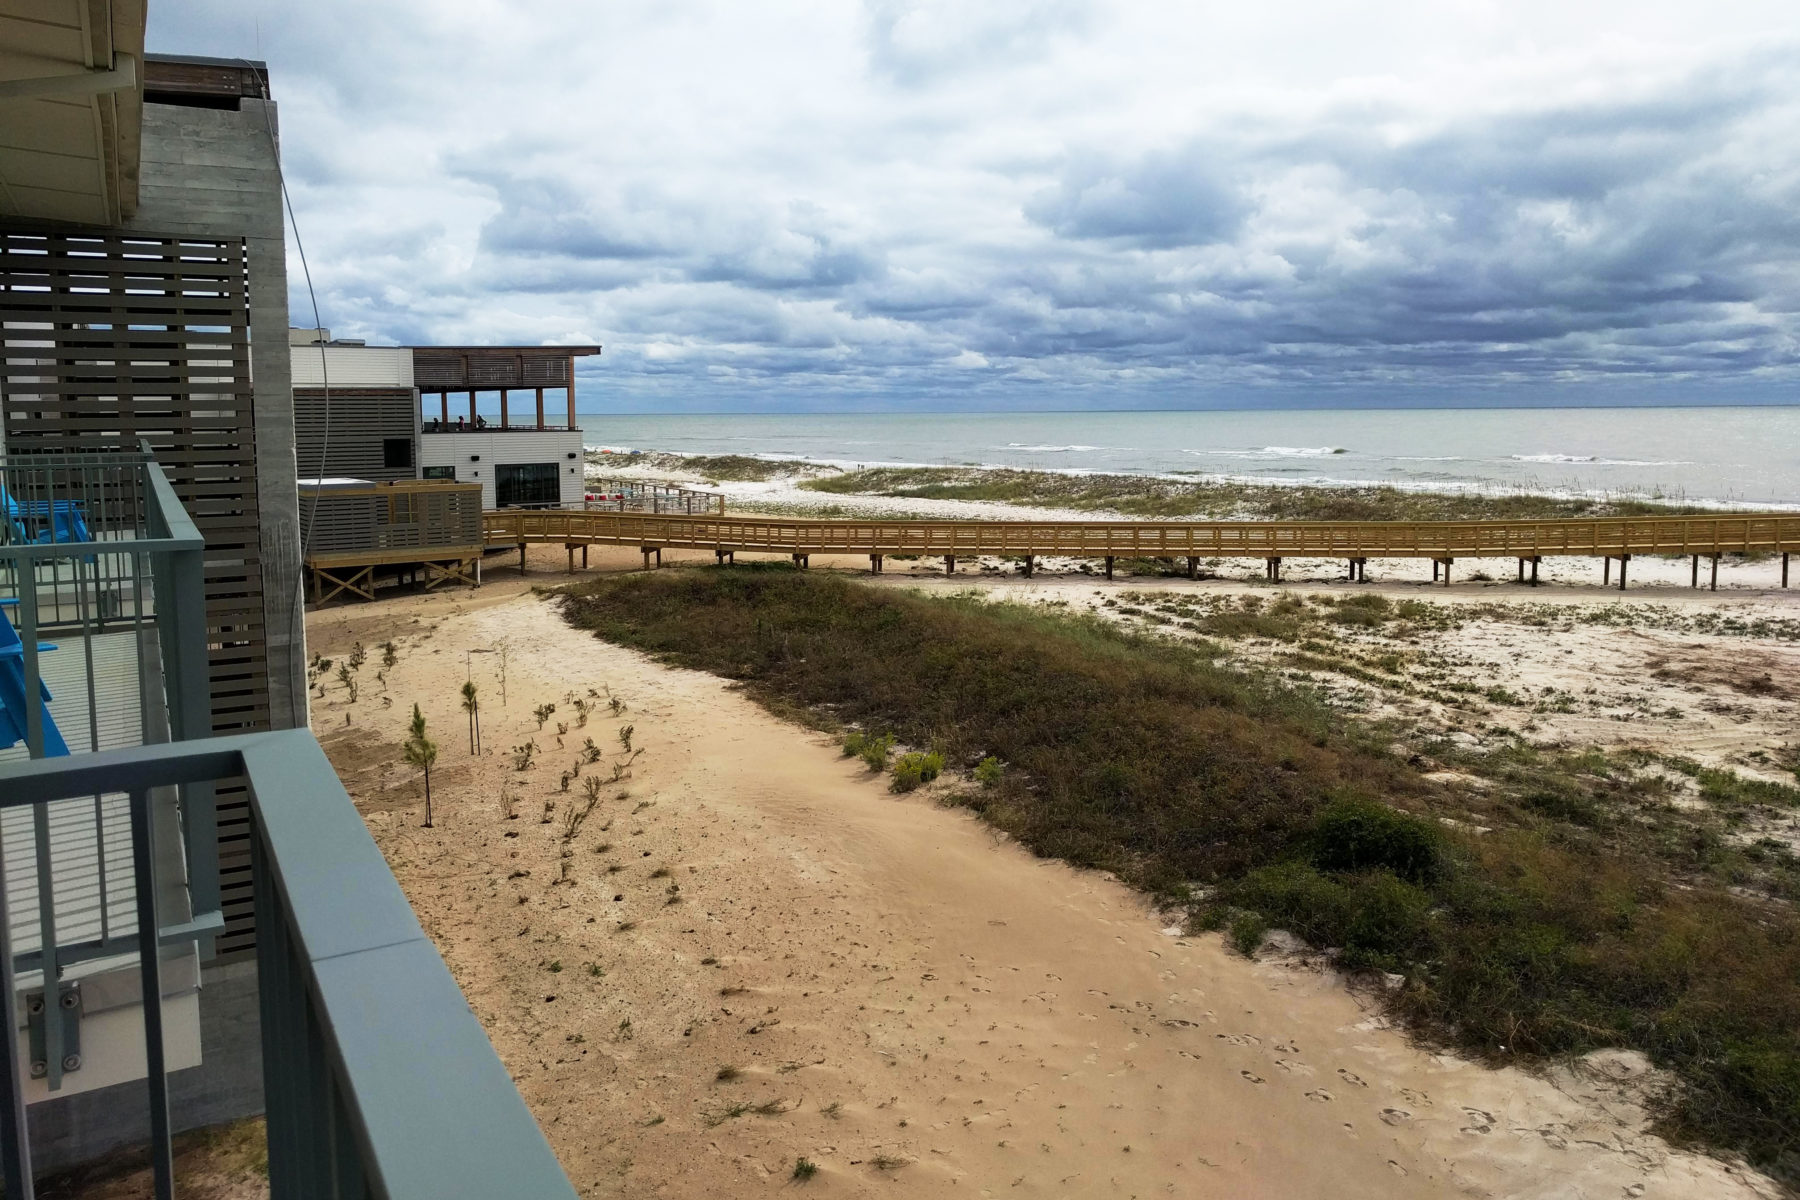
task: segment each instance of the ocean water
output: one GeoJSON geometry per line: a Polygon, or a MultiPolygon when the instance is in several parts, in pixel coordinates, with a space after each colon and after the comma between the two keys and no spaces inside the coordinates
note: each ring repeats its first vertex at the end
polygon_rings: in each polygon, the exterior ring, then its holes
{"type": "Polygon", "coordinates": [[[841,465],[962,465],[1018,467],[1073,472],[1205,476],[1290,484],[1389,483],[1422,490],[1535,491],[1773,507],[1800,507],[1800,407],[1612,408],[1576,409],[1383,410],[789,415],[584,415],[585,440],[591,448],[799,459],[841,465]]]}

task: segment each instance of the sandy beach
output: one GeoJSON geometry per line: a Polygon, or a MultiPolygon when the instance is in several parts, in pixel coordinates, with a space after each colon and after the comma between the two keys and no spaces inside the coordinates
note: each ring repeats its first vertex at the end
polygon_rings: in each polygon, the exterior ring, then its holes
{"type": "MultiPolygon", "coordinates": [[[[1780,1194],[1759,1174],[1669,1146],[1648,1132],[1641,1099],[1652,1076],[1639,1056],[1610,1051],[1536,1073],[1487,1068],[1412,1044],[1333,971],[1279,943],[1254,963],[1228,951],[1217,935],[1189,936],[1112,878],[1037,859],[924,791],[898,798],[826,737],[777,719],[714,676],[670,669],[570,629],[531,586],[564,582],[560,552],[539,548],[526,579],[494,563],[485,587],[330,608],[309,616],[309,648],[331,659],[361,640],[372,656],[354,705],[335,682],[313,699],[314,729],[583,1195],[741,1194],[788,1185],[798,1159],[818,1167],[808,1186],[833,1194],[995,1195],[1744,1197],[1780,1194]],[[436,826],[422,828],[422,787],[398,752],[412,702],[421,703],[442,750],[432,781],[436,826]],[[601,799],[572,835],[560,776],[590,736],[600,751],[601,799]],[[481,687],[484,754],[472,757],[456,692],[468,676],[481,687]],[[367,677],[389,638],[399,657],[380,683],[367,677]],[[537,743],[536,764],[518,771],[513,748],[537,743]],[[571,706],[591,689],[595,707],[581,726],[571,706]],[[555,703],[540,731],[531,710],[555,703]],[[504,646],[506,704],[497,679],[504,646]]],[[[1130,606],[1148,582],[919,573],[883,586],[983,586],[1041,600],[1130,606]]],[[[1503,622],[1487,618],[1442,635],[1478,669],[1535,677],[1549,670],[1503,622]]],[[[1775,706],[1742,720],[1723,712],[1688,744],[1693,753],[1733,762],[1794,732],[1775,706]]],[[[1595,633],[1556,669],[1623,676],[1660,648],[1595,633]]],[[[1800,615],[1786,600],[1682,594],[1656,603],[1800,615]]],[[[1664,736],[1602,715],[1574,717],[1556,736],[1664,736]]],[[[1614,602],[1591,589],[1549,588],[1528,595],[1534,603],[1614,602]]],[[[1698,677],[1667,685],[1691,698],[1742,696],[1698,677]]],[[[636,566],[631,550],[598,554],[593,573],[636,566]]],[[[1170,590],[1253,590],[1244,583],[1166,581],[1170,590]]],[[[1785,657],[1795,646],[1777,637],[1754,642],[1755,653],[1785,657]]],[[[1703,651],[1724,665],[1749,644],[1743,638],[1703,651]]],[[[1492,597],[1468,583],[1448,590],[1451,600],[1492,597]]]]}

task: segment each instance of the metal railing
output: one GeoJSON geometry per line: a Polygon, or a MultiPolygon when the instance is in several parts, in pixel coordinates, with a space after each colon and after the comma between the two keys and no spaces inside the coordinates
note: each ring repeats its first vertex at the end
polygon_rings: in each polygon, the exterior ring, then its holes
{"type": "MultiPolygon", "coordinates": [[[[249,788],[271,1197],[384,1197],[393,1200],[515,1196],[573,1198],[574,1190],[313,736],[292,730],[143,747],[0,766],[0,808],[47,805],[100,792],[128,795],[139,943],[170,940],[158,911],[152,792],[243,777],[249,788]]],[[[8,1199],[32,1197],[28,1128],[14,1036],[0,1049],[0,1150],[8,1199]]],[[[173,1156],[160,1005],[142,1006],[148,1066],[153,1177],[158,1200],[173,1196],[173,1156]]],[[[0,879],[0,979],[8,1032],[17,1030],[13,958],[6,938],[5,883],[0,879]]],[[[143,996],[161,996],[161,955],[144,954],[139,963],[143,996]]]]}
{"type": "MultiPolygon", "coordinates": [[[[96,751],[209,736],[211,728],[202,538],[146,447],[73,453],[22,453],[0,456],[0,615],[8,648],[0,656],[0,758],[69,761],[96,751]]],[[[36,909],[2,921],[6,938],[32,944],[21,953],[6,953],[8,971],[40,972],[52,998],[69,967],[138,953],[143,933],[114,915],[137,903],[135,878],[114,850],[133,819],[126,794],[100,791],[25,811],[0,812],[6,852],[0,866],[15,874],[15,906],[36,909]]],[[[222,928],[214,790],[208,783],[151,795],[158,817],[179,829],[180,845],[167,847],[185,910],[176,924],[162,931],[162,944],[189,944],[210,955],[210,936],[222,928]]],[[[62,1023],[42,1022],[45,1053],[32,1064],[53,1093],[80,1059],[64,1053],[62,1023]]]]}
{"type": "Polygon", "coordinates": [[[638,513],[657,515],[723,515],[725,496],[672,485],[651,483],[637,480],[601,479],[587,481],[582,510],[591,512],[638,513]]]}

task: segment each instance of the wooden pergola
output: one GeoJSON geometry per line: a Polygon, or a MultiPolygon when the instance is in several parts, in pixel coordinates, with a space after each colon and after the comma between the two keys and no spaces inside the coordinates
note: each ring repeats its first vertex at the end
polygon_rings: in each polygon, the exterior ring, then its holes
{"type": "Polygon", "coordinates": [[[575,358],[602,354],[602,346],[414,346],[413,351],[414,382],[422,398],[435,394],[439,400],[440,431],[451,431],[450,396],[467,396],[468,412],[466,430],[478,427],[477,396],[484,391],[500,393],[500,429],[576,429],[575,358]],[[512,391],[531,391],[535,397],[535,424],[513,424],[508,400],[512,391]],[[567,424],[562,426],[546,424],[546,389],[566,392],[567,424]]]}

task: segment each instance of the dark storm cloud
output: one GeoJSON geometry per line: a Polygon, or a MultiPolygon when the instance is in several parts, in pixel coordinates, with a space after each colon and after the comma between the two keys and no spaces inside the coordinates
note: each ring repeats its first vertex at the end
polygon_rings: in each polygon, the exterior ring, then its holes
{"type": "MultiPolygon", "coordinates": [[[[1408,10],[1379,8],[1344,57],[1381,64],[1328,76],[1336,51],[1285,76],[1234,45],[1260,46],[1272,65],[1308,50],[1280,20],[1242,9],[1207,23],[1149,2],[870,0],[858,9],[675,0],[664,5],[526,6],[504,24],[478,5],[407,3],[270,18],[260,32],[282,106],[284,152],[329,326],[380,340],[603,341],[606,393],[729,403],[745,395],[825,393],[893,406],[924,398],[1123,395],[1186,404],[1215,390],[1418,389],[1421,395],[1631,379],[1646,388],[1736,381],[1792,390],[1800,369],[1800,45],[1794,29],[1702,45],[1678,10],[1624,9],[1644,31],[1669,17],[1657,57],[1611,59],[1591,47],[1556,59],[1469,57],[1436,74],[1401,45],[1408,10]]],[[[248,54],[242,9],[215,2],[154,9],[153,48],[248,54]]]]}

